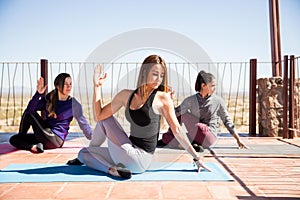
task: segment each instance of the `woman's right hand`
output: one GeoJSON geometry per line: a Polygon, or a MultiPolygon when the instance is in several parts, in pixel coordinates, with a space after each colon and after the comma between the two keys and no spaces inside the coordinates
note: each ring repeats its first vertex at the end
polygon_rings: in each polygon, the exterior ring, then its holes
{"type": "Polygon", "coordinates": [[[168,86],[168,93],[169,93],[172,100],[176,99],[175,98],[175,91],[171,88],[173,87],[168,86]]]}
{"type": "Polygon", "coordinates": [[[94,68],[94,86],[97,87],[101,86],[104,82],[107,77],[107,73],[104,73],[103,77],[102,74],[102,66],[103,65],[99,64],[94,68]]]}
{"type": "Polygon", "coordinates": [[[44,79],[45,78],[41,77],[40,78],[37,82],[37,90],[39,94],[43,94],[45,91],[47,87],[47,85],[44,85],[44,79]]]}

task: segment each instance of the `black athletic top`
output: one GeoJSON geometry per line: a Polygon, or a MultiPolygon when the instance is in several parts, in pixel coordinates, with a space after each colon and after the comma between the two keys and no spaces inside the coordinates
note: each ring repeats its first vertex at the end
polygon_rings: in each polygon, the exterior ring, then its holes
{"type": "Polygon", "coordinates": [[[130,104],[132,100],[134,93],[138,92],[136,89],[130,97],[125,111],[125,118],[129,121],[130,125],[130,136],[129,138],[133,144],[143,149],[149,153],[154,153],[156,147],[159,134],[160,126],[160,116],[153,111],[152,104],[157,91],[156,89],[151,93],[149,97],[145,103],[142,107],[136,110],[130,109],[130,104]]]}

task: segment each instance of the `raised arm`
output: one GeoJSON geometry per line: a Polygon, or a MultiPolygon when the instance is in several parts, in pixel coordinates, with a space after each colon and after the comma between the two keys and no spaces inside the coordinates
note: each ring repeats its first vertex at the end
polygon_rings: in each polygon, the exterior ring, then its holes
{"type": "Polygon", "coordinates": [[[44,85],[44,79],[45,78],[41,77],[40,78],[37,82],[37,90],[39,94],[44,94],[45,91],[47,87],[47,85],[44,85]]]}
{"type": "Polygon", "coordinates": [[[45,108],[46,103],[45,99],[41,99],[40,101],[40,97],[45,96],[45,94],[44,93],[47,87],[47,85],[44,85],[44,78],[42,77],[40,77],[38,81],[37,79],[37,90],[36,92],[29,102],[26,109],[26,112],[31,113],[38,111],[36,110],[41,110],[45,108]]]}
{"type": "Polygon", "coordinates": [[[94,118],[96,121],[100,121],[108,118],[118,111],[121,107],[125,105],[125,100],[127,100],[127,97],[128,91],[123,90],[116,95],[111,102],[105,105],[102,105],[101,95],[100,93],[100,89],[105,81],[107,77],[107,73],[104,73],[104,75],[102,75],[102,67],[101,65],[97,65],[94,70],[94,85],[93,102],[94,118]]]}

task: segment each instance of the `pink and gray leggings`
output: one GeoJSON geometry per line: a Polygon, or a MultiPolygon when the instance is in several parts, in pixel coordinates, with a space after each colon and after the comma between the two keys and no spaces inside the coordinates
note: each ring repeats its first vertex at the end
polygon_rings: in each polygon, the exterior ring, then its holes
{"type": "MultiPolygon", "coordinates": [[[[198,119],[192,115],[188,113],[186,113],[178,117],[180,120],[185,126],[188,132],[187,135],[191,143],[196,143],[206,148],[210,147],[215,143],[217,139],[216,135],[215,135],[211,132],[206,124],[200,123],[198,119]]],[[[162,135],[162,141],[172,147],[178,147],[179,143],[178,142],[174,136],[170,128],[169,128],[167,132],[162,135]]]]}

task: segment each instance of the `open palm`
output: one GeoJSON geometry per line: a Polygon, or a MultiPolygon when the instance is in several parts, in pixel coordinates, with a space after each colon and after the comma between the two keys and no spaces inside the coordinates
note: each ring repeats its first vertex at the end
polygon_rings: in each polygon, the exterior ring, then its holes
{"type": "Polygon", "coordinates": [[[40,78],[37,82],[37,90],[39,94],[43,94],[45,91],[47,87],[47,85],[44,85],[44,79],[45,78],[41,77],[40,78]]]}
{"type": "Polygon", "coordinates": [[[102,85],[106,79],[107,78],[107,74],[106,72],[103,76],[102,74],[102,70],[103,70],[101,65],[100,64],[96,65],[96,66],[94,70],[94,85],[97,86],[97,87],[102,85]]]}

